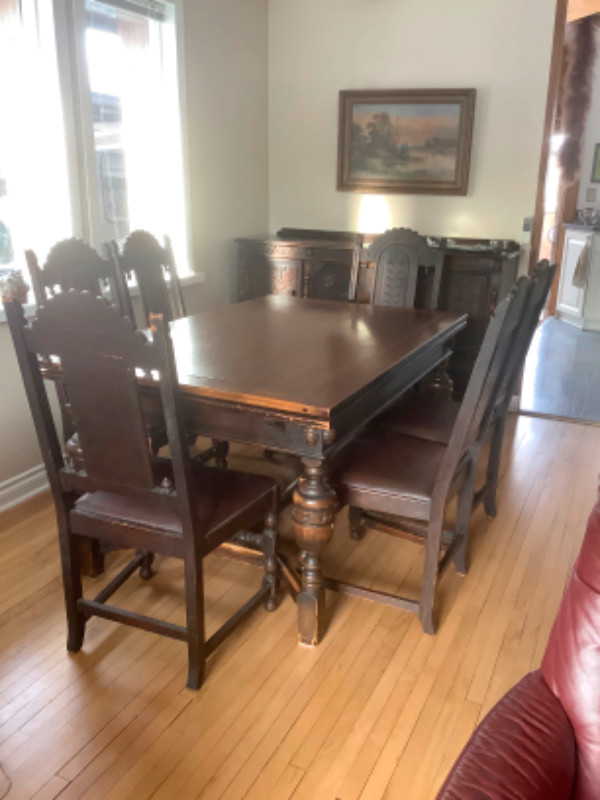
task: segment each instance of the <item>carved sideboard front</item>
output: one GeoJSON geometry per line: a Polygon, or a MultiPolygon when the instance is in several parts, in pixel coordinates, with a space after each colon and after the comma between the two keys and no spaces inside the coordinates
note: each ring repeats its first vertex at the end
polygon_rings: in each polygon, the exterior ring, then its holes
{"type": "Polygon", "coordinates": [[[350,300],[350,283],[353,267],[357,269],[360,252],[360,244],[322,241],[295,241],[238,239],[238,297],[240,301],[271,293],[330,300],[350,300]]]}

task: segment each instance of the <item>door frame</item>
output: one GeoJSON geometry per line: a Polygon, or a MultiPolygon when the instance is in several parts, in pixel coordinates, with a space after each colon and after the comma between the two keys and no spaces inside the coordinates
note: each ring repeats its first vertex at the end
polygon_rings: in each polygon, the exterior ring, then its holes
{"type": "MultiPolygon", "coordinates": [[[[555,116],[561,78],[563,50],[565,38],[569,0],[557,0],[556,2],[553,39],[543,132],[534,215],[531,236],[529,266],[529,272],[532,272],[538,260],[543,227],[544,207],[544,194],[548,162],[550,151],[550,140],[555,116]]],[[[559,198],[559,209],[563,199],[559,198]]]]}

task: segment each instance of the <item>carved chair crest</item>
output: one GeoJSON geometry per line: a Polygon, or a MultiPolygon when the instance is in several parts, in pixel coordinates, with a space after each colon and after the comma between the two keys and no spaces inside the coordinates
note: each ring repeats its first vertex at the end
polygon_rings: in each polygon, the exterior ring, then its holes
{"type": "Polygon", "coordinates": [[[366,251],[367,260],[375,262],[375,277],[373,287],[372,302],[377,305],[386,305],[400,307],[414,307],[419,267],[434,268],[433,284],[427,306],[431,308],[437,307],[441,269],[440,255],[429,248],[424,238],[414,231],[403,228],[395,228],[387,231],[375,239],[366,251]]]}

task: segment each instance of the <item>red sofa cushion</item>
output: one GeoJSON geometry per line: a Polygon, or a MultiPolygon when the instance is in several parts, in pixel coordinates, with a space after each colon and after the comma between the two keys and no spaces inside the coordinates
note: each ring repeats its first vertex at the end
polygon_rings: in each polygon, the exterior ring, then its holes
{"type": "Polygon", "coordinates": [[[438,795],[438,800],[544,800],[571,800],[576,766],[575,742],[571,725],[561,705],[545,683],[540,670],[529,674],[508,692],[490,712],[475,731],[453,767],[438,795]]]}
{"type": "Polygon", "coordinates": [[[542,673],[548,685],[563,706],[572,724],[578,747],[578,766],[574,797],[578,800],[598,800],[600,796],[600,502],[590,516],[584,541],[572,578],[567,588],[552,630],[542,665],[542,673]]]}

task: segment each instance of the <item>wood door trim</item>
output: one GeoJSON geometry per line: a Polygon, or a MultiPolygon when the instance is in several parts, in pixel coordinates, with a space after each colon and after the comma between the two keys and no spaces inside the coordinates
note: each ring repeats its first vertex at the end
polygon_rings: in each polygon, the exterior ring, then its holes
{"type": "Polygon", "coordinates": [[[554,33],[551,57],[549,79],[540,160],[534,218],[532,227],[529,272],[533,270],[538,259],[543,227],[544,207],[544,193],[548,161],[550,150],[550,138],[553,125],[562,69],[562,58],[567,18],[568,0],[557,0],[555,14],[554,33]]]}
{"type": "Polygon", "coordinates": [[[580,182],[578,179],[576,182],[566,187],[561,184],[559,188],[559,204],[557,208],[555,221],[557,233],[556,243],[553,255],[553,259],[558,265],[557,272],[551,288],[548,304],[548,315],[553,317],[556,313],[558,292],[564,247],[565,237],[564,221],[575,219],[580,182]]]}

